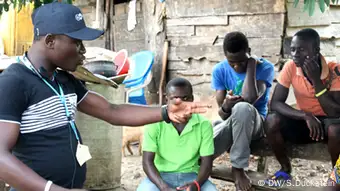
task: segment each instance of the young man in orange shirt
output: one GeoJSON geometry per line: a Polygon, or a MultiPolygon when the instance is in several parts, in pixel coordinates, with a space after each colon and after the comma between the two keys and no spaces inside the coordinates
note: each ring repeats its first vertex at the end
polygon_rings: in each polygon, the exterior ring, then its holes
{"type": "Polygon", "coordinates": [[[339,65],[333,62],[326,62],[325,58],[320,54],[320,38],[317,32],[312,29],[303,29],[296,33],[293,38],[291,44],[291,53],[293,60],[286,63],[283,68],[279,76],[277,86],[275,87],[270,106],[270,111],[264,124],[268,141],[272,147],[276,157],[282,168],[269,179],[284,180],[291,179],[291,165],[285,151],[284,141],[289,141],[295,143],[306,143],[318,141],[323,141],[327,142],[333,165],[335,165],[340,153],[340,90],[340,70],[339,65]],[[289,90],[291,84],[293,87],[298,109],[293,108],[285,103],[289,90]]]}

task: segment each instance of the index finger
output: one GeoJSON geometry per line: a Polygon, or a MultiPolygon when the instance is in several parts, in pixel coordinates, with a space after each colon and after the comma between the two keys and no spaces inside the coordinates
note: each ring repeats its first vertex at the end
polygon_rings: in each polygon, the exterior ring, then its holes
{"type": "Polygon", "coordinates": [[[192,109],[201,108],[211,108],[212,106],[213,105],[204,103],[196,102],[189,102],[192,104],[191,107],[192,109]]]}

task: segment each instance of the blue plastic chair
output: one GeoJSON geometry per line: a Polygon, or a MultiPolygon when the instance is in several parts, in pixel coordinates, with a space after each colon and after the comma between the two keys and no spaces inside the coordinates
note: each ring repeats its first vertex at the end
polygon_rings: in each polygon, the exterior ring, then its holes
{"type": "Polygon", "coordinates": [[[145,105],[147,104],[146,99],[144,93],[144,88],[151,82],[152,76],[152,69],[151,71],[154,61],[154,56],[152,52],[150,51],[142,51],[137,53],[136,53],[130,57],[130,69],[128,77],[123,81],[124,86],[125,84],[126,92],[126,101],[127,103],[131,103],[145,105]]]}

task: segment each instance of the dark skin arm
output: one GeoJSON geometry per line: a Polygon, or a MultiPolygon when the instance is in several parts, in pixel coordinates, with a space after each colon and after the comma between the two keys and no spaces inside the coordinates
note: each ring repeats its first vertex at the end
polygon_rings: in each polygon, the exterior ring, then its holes
{"type": "Polygon", "coordinates": [[[158,122],[162,121],[161,111],[161,107],[154,107],[140,106],[129,104],[124,104],[118,105],[109,103],[105,98],[95,93],[89,92],[87,96],[84,99],[78,106],[79,111],[80,111],[94,117],[98,118],[107,122],[114,125],[129,126],[141,126],[146,124],[158,122]],[[149,116],[144,118],[138,117],[130,117],[133,116],[149,116]]]}
{"type": "Polygon", "coordinates": [[[266,85],[264,81],[258,80],[256,80],[256,60],[252,58],[249,58],[247,65],[246,74],[242,90],[242,96],[244,100],[245,101],[251,104],[254,104],[264,93],[266,89],[266,85]]]}
{"type": "Polygon", "coordinates": [[[289,89],[285,87],[278,83],[275,88],[274,91],[271,102],[270,106],[270,110],[275,111],[289,118],[295,119],[298,120],[305,120],[310,131],[310,137],[314,140],[319,141],[319,139],[323,140],[324,136],[324,132],[320,121],[314,116],[310,113],[307,113],[303,111],[299,110],[293,108],[287,104],[285,102],[288,96],[289,90],[289,89]]]}
{"type": "MultiPolygon", "coordinates": [[[[302,67],[303,70],[311,81],[312,82],[315,89],[315,94],[316,94],[324,90],[326,87],[320,78],[321,74],[321,71],[319,62],[321,62],[320,59],[316,59],[316,57],[312,58],[314,59],[308,58],[306,58],[303,66],[302,67]]],[[[327,91],[317,98],[324,112],[330,117],[340,117],[340,103],[335,100],[339,100],[340,96],[340,92],[339,91],[333,92],[329,92],[327,91]]]]}
{"type": "MultiPolygon", "coordinates": [[[[84,99],[80,103],[78,106],[79,111],[107,122],[114,125],[129,126],[141,126],[147,124],[163,121],[161,113],[161,107],[155,107],[138,105],[128,104],[112,104],[107,101],[104,97],[90,91],[84,99]]],[[[191,102],[181,102],[180,99],[175,99],[172,103],[168,110],[168,114],[171,121],[180,123],[185,121],[192,113],[203,113],[206,111],[205,107],[210,107],[206,105],[202,105],[191,102]],[[174,111],[176,112],[169,112],[174,111]]]]}
{"type": "Polygon", "coordinates": [[[230,115],[231,114],[230,112],[224,113],[226,112],[222,111],[221,107],[226,97],[226,90],[217,90],[216,93],[216,100],[219,107],[219,109],[218,113],[222,120],[223,120],[227,119],[230,115]]]}
{"type": "MultiPolygon", "coordinates": [[[[153,152],[148,152],[144,151],[143,154],[143,169],[149,179],[161,190],[171,190],[168,186],[162,179],[159,172],[155,166],[154,163],[155,153],[153,152]]],[[[172,190],[174,190],[173,188],[172,190]]]]}
{"type": "MultiPolygon", "coordinates": [[[[338,91],[334,91],[336,92],[326,92],[317,98],[323,110],[326,114],[327,116],[332,117],[340,117],[340,103],[334,100],[340,100],[340,92],[338,91]]],[[[320,81],[315,84],[315,88],[316,92],[319,92],[326,88],[324,84],[320,81]]]]}
{"type": "Polygon", "coordinates": [[[288,96],[289,90],[289,88],[287,88],[278,83],[274,89],[270,105],[270,110],[275,111],[283,115],[293,119],[300,120],[304,120],[306,115],[303,111],[295,109],[287,104],[285,102],[288,96]]]}
{"type": "Polygon", "coordinates": [[[200,168],[197,179],[197,181],[201,187],[204,183],[209,177],[212,170],[213,161],[212,156],[203,156],[205,157],[200,157],[201,161],[200,168]]]}
{"type": "MultiPolygon", "coordinates": [[[[8,184],[19,190],[31,191],[44,190],[47,181],[41,177],[11,154],[11,150],[16,143],[19,135],[20,127],[18,124],[12,123],[0,122],[1,131],[0,136],[0,179],[5,181],[8,184]]],[[[52,184],[50,191],[66,191],[69,189],[65,189],[54,184],[52,184]]]]}

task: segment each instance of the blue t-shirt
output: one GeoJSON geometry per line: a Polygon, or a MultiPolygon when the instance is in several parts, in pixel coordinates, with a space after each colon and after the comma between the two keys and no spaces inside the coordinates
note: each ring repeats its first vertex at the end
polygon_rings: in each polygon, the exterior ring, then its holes
{"type": "MultiPolygon", "coordinates": [[[[212,74],[212,88],[216,90],[233,90],[234,95],[241,95],[242,88],[246,73],[237,73],[229,64],[227,60],[225,60],[214,66],[212,74]]],[[[274,76],[274,65],[267,60],[261,58],[257,60],[261,63],[257,63],[256,74],[256,79],[261,80],[265,82],[267,87],[264,94],[254,105],[257,109],[260,114],[265,117],[267,114],[267,109],[268,111],[267,104],[269,99],[270,89],[271,89],[274,76]]]]}

